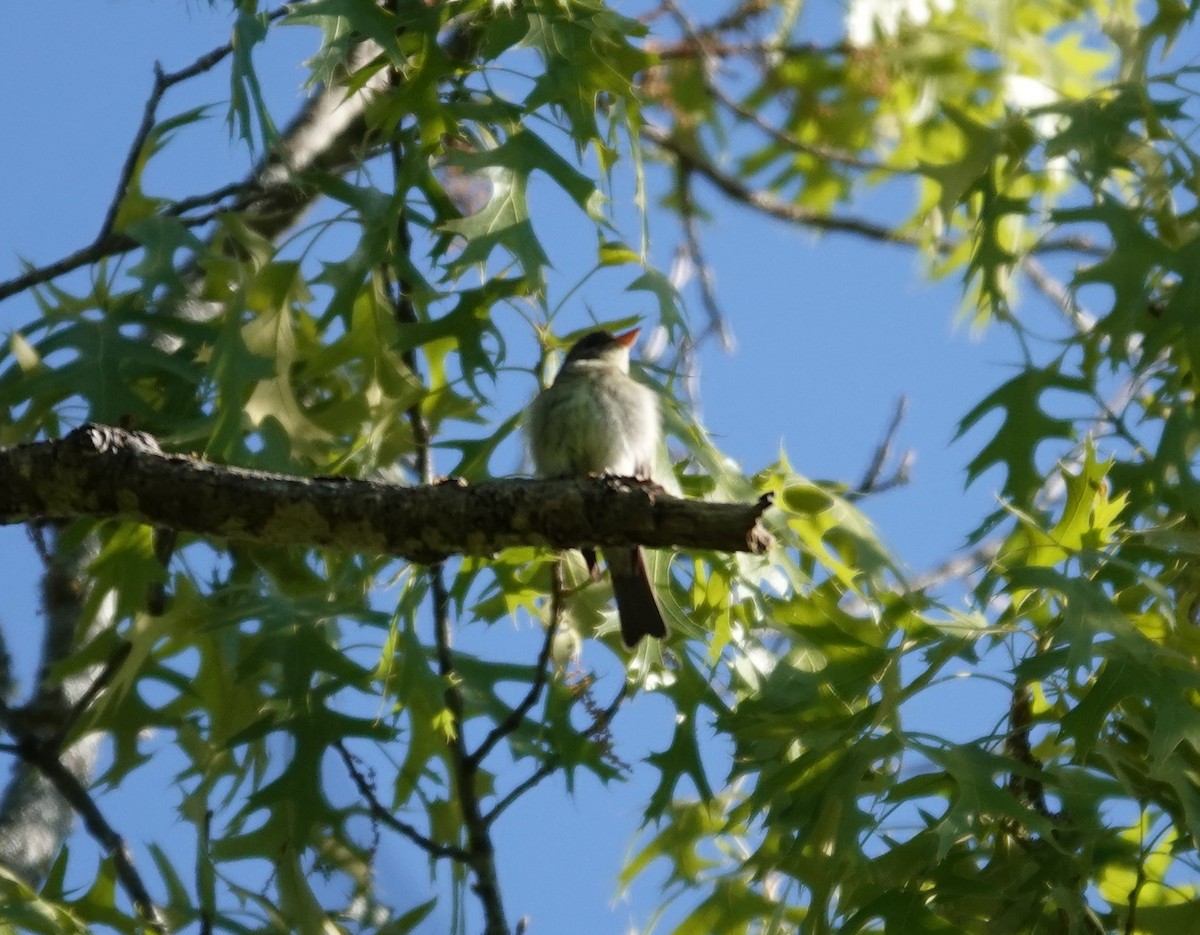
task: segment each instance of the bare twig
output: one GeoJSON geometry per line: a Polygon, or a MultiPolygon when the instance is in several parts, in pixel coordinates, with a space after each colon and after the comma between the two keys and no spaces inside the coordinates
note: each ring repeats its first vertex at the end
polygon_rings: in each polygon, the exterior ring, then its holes
{"type": "Polygon", "coordinates": [[[211,871],[211,826],[213,814],[212,809],[206,809],[201,817],[199,829],[199,838],[197,846],[196,875],[197,910],[199,918],[199,935],[213,935],[215,910],[211,902],[211,889],[207,884],[206,880],[211,871]]]}
{"type": "MultiPolygon", "coordinates": [[[[189,65],[176,71],[168,73],[163,71],[161,63],[155,62],[153,67],[154,79],[150,94],[143,109],[142,118],[132,140],[120,173],[115,191],[93,246],[111,241],[121,205],[127,195],[144,148],[157,123],[157,111],[163,97],[172,87],[210,70],[233,52],[233,43],[229,42],[201,56],[189,65]]],[[[266,14],[266,21],[272,21],[282,17],[290,11],[290,7],[286,5],[266,14]]]]}
{"type": "Polygon", "coordinates": [[[465,703],[458,681],[452,646],[449,594],[445,584],[443,565],[438,563],[429,568],[437,656],[443,684],[443,699],[453,721],[453,731],[448,740],[452,765],[455,790],[467,839],[467,862],[474,875],[474,889],[483,907],[486,922],[485,935],[508,935],[508,928],[495,860],[495,852],[488,825],[481,809],[476,781],[478,772],[467,750],[464,733],[465,721],[465,703]]]}
{"type": "Polygon", "coordinates": [[[771,9],[771,5],[760,0],[744,0],[728,13],[704,27],[705,33],[710,35],[720,32],[734,30],[745,30],[752,20],[767,13],[771,9]]]}
{"type": "Polygon", "coordinates": [[[1035,257],[1026,255],[1020,262],[1021,268],[1033,286],[1062,311],[1063,315],[1069,320],[1079,334],[1088,334],[1095,325],[1095,316],[1080,308],[1074,296],[1064,284],[1051,275],[1035,257]]]}
{"type": "MultiPolygon", "coordinates": [[[[111,595],[99,601],[86,628],[81,619],[82,609],[92,595],[85,573],[98,551],[94,541],[75,544],[53,525],[30,524],[27,529],[45,566],[41,582],[43,636],[33,690],[22,706],[6,709],[6,726],[13,738],[54,738],[59,726],[95,676],[98,667],[91,666],[63,677],[56,670],[82,639],[114,625],[116,602],[111,595]]],[[[50,868],[76,816],[71,804],[33,763],[18,760],[0,798],[0,863],[35,888],[50,868]]],[[[55,753],[62,767],[84,784],[96,762],[101,738],[93,732],[55,753]]]]}
{"type": "Polygon", "coordinates": [[[539,699],[548,679],[550,658],[554,640],[557,634],[560,614],[552,612],[537,660],[534,680],[522,701],[510,711],[506,718],[490,730],[474,751],[469,755],[468,760],[472,769],[476,769],[501,740],[513,733],[520,725],[539,699]]]}
{"type": "MultiPolygon", "coordinates": [[[[31,266],[22,274],[0,283],[0,301],[105,259],[129,253],[143,246],[136,240],[125,234],[111,232],[98,238],[89,245],[55,261],[35,267],[31,266]]],[[[218,203],[228,197],[241,196],[240,200],[235,207],[243,209],[253,207],[256,203],[270,201],[282,187],[269,188],[252,179],[226,186],[213,192],[181,199],[163,210],[164,215],[178,218],[180,224],[187,229],[202,227],[209,223],[217,216],[229,210],[229,206],[222,206],[218,203]],[[218,205],[209,211],[188,217],[183,216],[185,212],[210,204],[218,205]]]]}
{"type": "Polygon", "coordinates": [[[153,66],[154,80],[151,93],[144,107],[142,119],[136,131],[120,173],[115,191],[95,242],[102,242],[111,236],[114,230],[119,210],[128,192],[144,147],[156,123],[157,107],[169,86],[160,63],[156,61],[153,66]]]}
{"type": "Polygon", "coordinates": [[[340,755],[354,783],[373,817],[409,840],[435,858],[448,858],[466,863],[469,857],[466,851],[456,846],[438,843],[420,832],[417,828],[395,817],[377,798],[372,782],[359,769],[357,760],[347,749],[342,741],[338,739],[333,745],[340,755]]]}
{"type": "Polygon", "coordinates": [[[896,174],[907,174],[913,170],[895,169],[833,148],[810,144],[766,121],[758,112],[746,107],[726,93],[714,76],[719,60],[726,56],[721,50],[727,48],[713,34],[714,29],[725,28],[720,25],[703,29],[690,20],[674,0],[664,0],[663,7],[675,19],[690,44],[704,60],[704,66],[701,70],[701,79],[707,92],[717,101],[743,119],[751,123],[767,135],[789,149],[815,156],[829,162],[836,162],[859,170],[886,170],[896,174]]]}
{"type": "Polygon", "coordinates": [[[952,557],[942,563],[927,571],[909,578],[906,582],[905,592],[910,593],[936,588],[950,581],[960,581],[991,563],[999,553],[1004,541],[1004,535],[980,543],[968,553],[952,557]]]}
{"type": "Polygon", "coordinates": [[[716,297],[714,273],[704,254],[696,225],[697,210],[691,182],[693,171],[688,165],[680,164],[677,189],[681,222],[683,226],[686,248],[697,277],[702,303],[709,317],[708,331],[716,334],[724,350],[729,351],[732,346],[732,339],[726,319],[721,310],[716,297]]]}
{"type": "MultiPolygon", "coordinates": [[[[230,197],[240,198],[236,208],[263,207],[253,226],[263,237],[274,237],[290,226],[317,194],[298,187],[293,175],[315,168],[339,172],[366,137],[367,129],[362,116],[370,92],[379,89],[386,75],[370,80],[362,90],[348,96],[344,88],[328,88],[311,99],[283,134],[283,140],[245,180],[222,187],[216,191],[182,199],[163,209],[163,215],[179,217],[182,225],[191,229],[208,224],[222,209],[219,203],[230,197]],[[182,217],[186,212],[209,205],[219,205],[215,209],[193,217],[182,217]]],[[[109,230],[108,236],[103,233],[92,243],[56,261],[28,268],[20,275],[0,283],[0,301],[104,259],[137,250],[141,245],[130,236],[109,230]]],[[[164,90],[212,68],[231,53],[233,44],[226,43],[179,70],[161,75],[164,90]]],[[[374,45],[364,42],[352,53],[350,69],[376,54],[374,45]]],[[[125,169],[113,205],[118,204],[128,183],[128,173],[125,169]]],[[[291,8],[285,5],[265,15],[269,21],[286,15],[291,8]]],[[[141,126],[126,161],[127,168],[140,146],[141,126]]]]}
{"type": "Polygon", "coordinates": [[[876,160],[869,160],[840,149],[807,142],[765,120],[760,113],[747,107],[732,97],[716,82],[710,82],[710,90],[716,100],[741,118],[749,122],[765,134],[788,149],[814,156],[822,161],[836,163],[856,170],[885,172],[898,176],[915,174],[915,169],[890,166],[876,160]]]}
{"type": "Polygon", "coordinates": [[[890,457],[896,436],[907,410],[907,396],[901,395],[898,400],[894,411],[883,438],[877,446],[866,472],[856,488],[846,494],[846,498],[851,501],[889,490],[907,483],[910,479],[910,472],[914,453],[910,450],[905,452],[895,470],[888,478],[883,477],[883,471],[890,457]]]}
{"type": "MultiPolygon", "coordinates": [[[[176,200],[162,210],[165,216],[179,217],[194,209],[202,207],[215,206],[222,211],[252,207],[257,196],[266,196],[267,190],[258,179],[248,179],[229,184],[209,192],[176,200]],[[222,206],[221,202],[231,198],[237,199],[234,205],[222,206]]],[[[201,216],[206,220],[209,215],[201,216]]]]}
{"type": "Polygon", "coordinates": [[[94,700],[112,680],[120,667],[129,656],[132,649],[132,643],[123,640],[104,665],[99,673],[67,713],[56,733],[48,742],[55,749],[60,749],[70,731],[94,700]]]}
{"type": "Polygon", "coordinates": [[[729,197],[772,217],[826,231],[854,234],[873,240],[915,247],[921,243],[920,238],[864,218],[844,215],[832,215],[780,200],[764,192],[751,188],[735,177],[717,168],[707,157],[684,145],[660,128],[648,124],[641,126],[641,133],[648,140],[671,154],[708,180],[729,197]]]}
{"type": "Polygon", "coordinates": [[[1077,235],[1066,235],[1059,237],[1043,239],[1036,244],[1031,251],[1034,255],[1041,255],[1060,252],[1073,252],[1096,258],[1103,258],[1111,254],[1111,248],[1097,243],[1089,238],[1077,235]]]}
{"type": "Polygon", "coordinates": [[[703,50],[687,39],[671,43],[660,42],[648,44],[648,50],[661,59],[693,58],[706,54],[722,58],[745,57],[756,57],[795,58],[853,54],[854,48],[846,43],[824,46],[813,43],[781,43],[757,41],[732,42],[714,39],[708,42],[703,50]]]}
{"type": "Polygon", "coordinates": [[[1019,681],[1012,689],[1009,708],[1009,728],[1005,741],[1005,752],[1023,768],[1023,772],[1015,771],[1009,775],[1008,788],[1020,801],[1042,817],[1055,821],[1062,817],[1051,811],[1046,800],[1044,785],[1039,777],[1043,769],[1042,761],[1034,754],[1030,739],[1034,721],[1031,692],[1028,684],[1019,681]]]}
{"type": "Polygon", "coordinates": [[[95,242],[56,261],[37,267],[28,267],[25,273],[0,283],[0,301],[36,286],[43,284],[82,267],[90,265],[108,257],[136,249],[140,245],[130,237],[122,235],[115,235],[102,242],[95,242]]]}
{"type": "Polygon", "coordinates": [[[490,809],[483,816],[483,820],[486,824],[490,825],[496,821],[504,811],[557,770],[560,764],[556,756],[550,755],[530,775],[511,790],[490,809]]]}
{"type": "MultiPolygon", "coordinates": [[[[164,79],[168,88],[210,70],[234,51],[233,43],[229,42],[208,52],[196,59],[193,63],[178,70],[164,75],[164,79]]],[[[285,4],[263,15],[267,22],[272,22],[292,12],[293,8],[291,4],[285,4]]]]}
{"type": "MultiPolygon", "coordinates": [[[[493,806],[482,818],[489,825],[495,822],[503,812],[557,769],[560,763],[554,754],[550,754],[528,777],[516,786],[493,806]]],[[[607,707],[594,711],[593,721],[582,733],[583,737],[591,738],[599,736],[607,738],[608,728],[628,693],[628,682],[623,682],[615,698],[607,707]]]]}

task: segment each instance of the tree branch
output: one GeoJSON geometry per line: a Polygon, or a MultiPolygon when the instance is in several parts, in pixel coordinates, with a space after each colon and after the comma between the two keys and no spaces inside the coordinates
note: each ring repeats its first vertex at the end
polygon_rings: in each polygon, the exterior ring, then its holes
{"type": "Polygon", "coordinates": [[[547,625],[543,643],[536,664],[535,678],[524,698],[515,708],[511,710],[504,720],[492,728],[481,743],[468,757],[472,768],[477,768],[498,743],[517,729],[528,713],[538,701],[548,679],[550,658],[559,623],[560,613],[553,612],[547,625]]]}
{"type": "Polygon", "coordinates": [[[714,39],[707,41],[702,48],[689,39],[670,42],[653,40],[647,42],[647,50],[663,60],[695,58],[708,55],[724,59],[737,57],[824,58],[849,54],[855,50],[847,42],[824,46],[812,42],[784,43],[769,41],[748,41],[732,42],[714,39]]]}
{"type": "MultiPolygon", "coordinates": [[[[297,182],[297,174],[312,171],[339,171],[352,162],[368,133],[363,115],[368,102],[387,80],[386,73],[371,78],[359,92],[348,95],[344,86],[328,87],[311,99],[286,129],[278,146],[243,180],[205,194],[182,198],[163,208],[163,215],[178,217],[186,227],[198,227],[210,222],[218,211],[183,218],[184,212],[238,196],[238,208],[249,211],[248,225],[262,236],[272,239],[294,224],[319,193],[297,182]]],[[[0,283],[0,301],[105,258],[137,250],[142,245],[128,235],[111,230],[111,220],[128,184],[131,165],[153,125],[144,126],[158,104],[153,93],[133,143],[101,232],[92,243],[56,261],[28,268],[23,274],[0,283]]],[[[173,72],[156,74],[155,94],[196,75],[213,68],[233,50],[229,43],[200,57],[190,65],[173,72]]],[[[350,70],[367,61],[378,52],[373,43],[363,42],[351,54],[350,70]]],[[[283,7],[266,15],[271,21],[284,15],[290,8],[283,7]]]]}
{"type": "MultiPolygon", "coordinates": [[[[483,816],[483,820],[489,825],[495,822],[503,812],[529,791],[554,772],[560,764],[556,754],[551,752],[547,758],[528,776],[506,794],[483,816]]],[[[581,732],[584,738],[596,738],[596,742],[608,747],[610,740],[608,728],[628,693],[628,682],[623,682],[614,700],[606,707],[602,709],[595,705],[588,707],[593,716],[593,722],[581,732]]]]}
{"type": "MultiPolygon", "coordinates": [[[[97,553],[94,540],[79,546],[66,545],[57,530],[51,530],[54,542],[45,543],[37,526],[29,528],[35,548],[47,566],[42,576],[42,614],[44,630],[38,668],[31,691],[22,706],[4,708],[3,724],[13,737],[33,736],[58,742],[64,723],[69,720],[95,677],[96,666],[59,678],[54,671],[88,635],[78,633],[83,626],[91,633],[113,625],[116,603],[111,597],[101,600],[91,621],[81,620],[82,609],[91,597],[85,571],[97,553]]],[[[52,781],[33,764],[22,758],[16,765],[0,800],[0,863],[31,885],[36,887],[48,871],[74,817],[72,803],[66,800],[52,781]]],[[[100,735],[89,734],[66,748],[57,747],[57,763],[81,784],[90,775],[99,751],[100,735]]]]}
{"type": "Polygon", "coordinates": [[[200,535],[261,543],[318,546],[401,556],[429,564],[453,554],[489,555],[507,547],[537,545],[566,549],[580,545],[674,547],[763,553],[773,541],[760,522],[770,498],[749,505],[690,501],[671,496],[652,483],[613,477],[547,481],[520,479],[470,486],[458,481],[412,487],[340,477],[302,478],[216,465],[188,455],[163,453],[149,435],[89,423],[61,439],[0,449],[0,524],[90,516],[131,520],[200,535]]]}
{"type": "Polygon", "coordinates": [[[703,176],[729,197],[763,213],[791,223],[797,223],[822,230],[854,234],[873,240],[916,247],[922,242],[916,235],[902,233],[892,228],[867,219],[852,216],[828,214],[778,199],[764,192],[751,188],[735,177],[719,169],[706,156],[684,145],[663,129],[648,124],[642,126],[641,133],[646,139],[668,152],[697,173],[703,176]]]}
{"type": "Polygon", "coordinates": [[[678,167],[678,178],[676,192],[679,203],[679,211],[685,239],[685,249],[696,274],[702,304],[709,317],[709,325],[705,333],[715,333],[724,350],[730,351],[734,345],[726,317],[722,312],[716,296],[715,275],[704,254],[696,224],[696,218],[699,212],[695,203],[692,185],[692,168],[682,164],[678,167]]]}
{"type": "Polygon", "coordinates": [[[423,834],[415,827],[395,817],[377,798],[372,782],[362,774],[355,757],[349,752],[342,741],[338,740],[332,744],[343,760],[354,784],[365,801],[372,816],[400,834],[435,858],[450,858],[464,863],[468,858],[466,851],[453,845],[440,844],[423,834]]]}
{"type": "Polygon", "coordinates": [[[885,478],[882,473],[888,461],[899,429],[907,410],[907,396],[901,395],[898,400],[892,417],[881,441],[876,448],[871,461],[862,479],[856,488],[846,493],[846,498],[852,502],[873,494],[877,494],[908,483],[914,455],[911,450],[905,452],[891,475],[885,478]]]}
{"type": "MultiPolygon", "coordinates": [[[[166,934],[168,929],[145,884],[133,863],[129,850],[123,839],[108,822],[75,773],[60,761],[56,745],[40,742],[34,735],[14,730],[18,743],[6,748],[36,769],[81,818],[89,833],[111,860],[118,880],[141,916],[153,931],[166,934]]],[[[0,715],[11,731],[13,719],[6,705],[0,702],[0,715]]]]}

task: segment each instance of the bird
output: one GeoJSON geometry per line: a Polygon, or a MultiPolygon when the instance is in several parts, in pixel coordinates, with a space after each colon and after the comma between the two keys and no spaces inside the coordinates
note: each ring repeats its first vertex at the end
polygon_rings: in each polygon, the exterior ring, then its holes
{"type": "MultiPolygon", "coordinates": [[[[530,451],[539,477],[558,478],[605,475],[651,479],[661,436],[661,417],[656,393],[630,376],[630,352],[641,330],[637,328],[615,335],[601,329],[582,336],[571,348],[553,383],[538,394],[529,411],[528,436],[530,451]]],[[[648,575],[641,546],[606,550],[604,556],[611,576],[623,643],[630,650],[646,636],[665,638],[667,627],[648,575]]],[[[593,575],[597,574],[594,551],[583,550],[593,575]]]]}

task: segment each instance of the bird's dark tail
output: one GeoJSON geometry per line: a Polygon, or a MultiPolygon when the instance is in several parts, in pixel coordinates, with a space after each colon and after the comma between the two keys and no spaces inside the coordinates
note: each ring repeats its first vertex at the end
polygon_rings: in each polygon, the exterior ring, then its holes
{"type": "Polygon", "coordinates": [[[667,634],[667,628],[647,573],[642,548],[637,547],[627,550],[611,550],[605,555],[611,575],[620,622],[622,639],[627,648],[633,649],[645,635],[663,639],[667,634]]]}

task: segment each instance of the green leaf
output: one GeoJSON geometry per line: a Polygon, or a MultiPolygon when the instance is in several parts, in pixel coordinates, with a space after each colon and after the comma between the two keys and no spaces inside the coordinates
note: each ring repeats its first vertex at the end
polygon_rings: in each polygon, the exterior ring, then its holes
{"type": "Polygon", "coordinates": [[[1106,477],[1114,459],[1103,462],[1097,460],[1094,445],[1090,442],[1085,446],[1084,457],[1077,474],[1064,468],[1062,474],[1066,490],[1066,496],[1061,516],[1049,532],[1050,537],[1061,547],[1073,553],[1084,548],[1099,549],[1111,540],[1116,528],[1114,521],[1127,505],[1127,497],[1124,493],[1113,499],[1109,498],[1106,477]]]}
{"type": "Polygon", "coordinates": [[[678,291],[666,276],[658,270],[649,267],[626,287],[626,291],[634,292],[639,291],[651,293],[657,300],[659,320],[671,336],[687,333],[687,324],[683,312],[684,303],[678,291]]]}
{"type": "Polygon", "coordinates": [[[700,717],[704,708],[719,712],[724,711],[725,706],[713,690],[707,679],[688,657],[683,659],[673,678],[660,689],[673,701],[680,716],[676,722],[670,744],[666,749],[652,754],[646,760],[660,772],[660,780],[645,808],[645,820],[649,822],[662,818],[666,813],[673,794],[679,782],[685,777],[690,779],[702,801],[707,802],[714,796],[705,771],[700,749],[700,717]]]}
{"type": "Polygon", "coordinates": [[[529,177],[535,171],[542,171],[553,179],[592,221],[602,222],[601,206],[603,198],[593,181],[581,173],[530,130],[520,129],[494,148],[452,151],[446,158],[446,163],[472,173],[485,174],[493,188],[487,205],[473,215],[443,223],[442,230],[464,237],[468,243],[452,267],[452,271],[486,260],[496,246],[503,247],[518,260],[526,277],[538,282],[549,260],[535,234],[529,218],[527,195],[529,177]]]}
{"type": "Polygon", "coordinates": [[[520,45],[537,49],[545,66],[522,104],[530,114],[547,104],[558,105],[566,116],[571,134],[579,147],[586,146],[601,137],[595,114],[597,95],[608,93],[619,99],[632,98],[635,74],[650,65],[651,57],[634,46],[630,40],[644,35],[647,29],[636,21],[617,13],[604,4],[590,1],[573,3],[569,10],[552,3],[531,4],[528,20],[529,28],[520,45]]]}
{"type": "Polygon", "coordinates": [[[1074,429],[1070,420],[1050,416],[1041,407],[1041,395],[1050,390],[1062,390],[1083,394],[1089,393],[1090,386],[1086,381],[1062,374],[1057,363],[1043,369],[1026,369],[988,395],[961,419],[955,438],[960,437],[994,409],[1004,413],[1003,422],[992,438],[968,464],[968,484],[994,464],[1003,464],[1007,471],[1002,491],[1018,507],[1029,506],[1042,484],[1042,475],[1037,466],[1035,456],[1038,447],[1043,441],[1054,438],[1071,439],[1074,429]]]}
{"type": "Polygon", "coordinates": [[[239,7],[234,26],[231,44],[233,48],[230,99],[228,117],[229,129],[253,148],[256,126],[264,149],[278,142],[278,134],[263,97],[260,83],[251,58],[253,47],[265,39],[268,31],[268,20],[265,13],[255,14],[239,7]]]}
{"type": "Polygon", "coordinates": [[[1056,225],[1103,225],[1111,241],[1111,247],[1102,260],[1077,268],[1072,283],[1077,288],[1103,283],[1113,290],[1112,307],[1097,326],[1110,337],[1112,341],[1104,346],[1109,357],[1124,358],[1128,341],[1132,335],[1156,329],[1150,311],[1151,296],[1164,261],[1170,256],[1170,250],[1157,236],[1145,229],[1142,215],[1111,194],[1101,192],[1093,204],[1082,207],[1056,210],[1052,217],[1056,225]]]}
{"type": "Polygon", "coordinates": [[[130,274],[141,279],[139,290],[145,302],[160,301],[165,297],[158,292],[163,289],[167,296],[177,297],[184,293],[186,285],[176,261],[176,255],[182,251],[194,254],[200,252],[203,243],[176,218],[156,215],[126,222],[125,227],[127,233],[142,245],[143,251],[139,261],[128,269],[130,274]]]}

